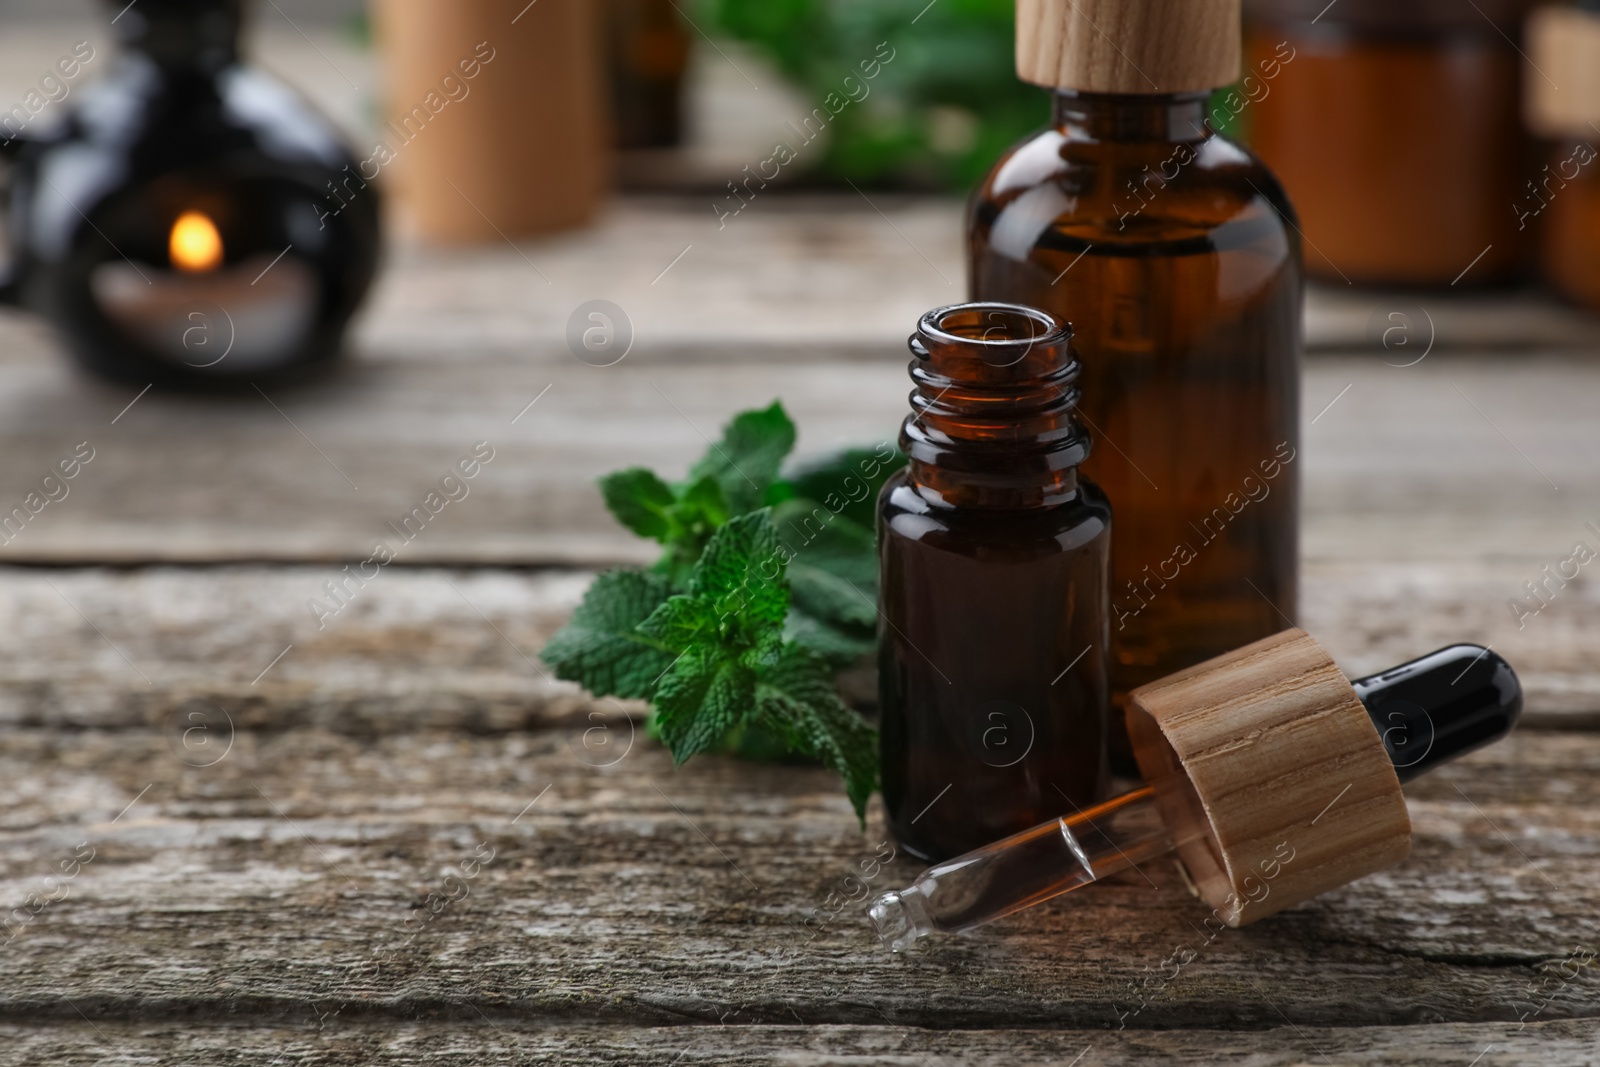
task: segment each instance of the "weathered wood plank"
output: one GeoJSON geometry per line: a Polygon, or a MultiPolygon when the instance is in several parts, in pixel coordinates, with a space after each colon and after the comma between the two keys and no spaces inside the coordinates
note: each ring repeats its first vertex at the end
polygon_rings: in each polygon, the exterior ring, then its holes
{"type": "Polygon", "coordinates": [[[573,686],[544,678],[535,653],[576,605],[589,579],[588,573],[386,568],[321,628],[306,601],[326,597],[323,585],[340,571],[327,567],[77,569],[7,568],[0,577],[0,602],[6,617],[25,621],[0,648],[0,723],[187,729],[189,712],[221,709],[242,727],[284,730],[308,724],[355,734],[402,732],[420,728],[454,728],[477,732],[504,732],[597,710],[616,717],[616,701],[590,702],[573,686]]]}
{"type": "MultiPolygon", "coordinates": [[[[1600,601],[1596,583],[1580,577],[1555,595],[1537,615],[1518,615],[1507,603],[1514,597],[1523,599],[1523,582],[1541,578],[1537,564],[1500,559],[1484,561],[1308,562],[1302,572],[1302,623],[1324,642],[1344,670],[1353,677],[1376,672],[1432,649],[1463,641],[1492,645],[1514,664],[1527,696],[1523,727],[1600,728],[1600,674],[1596,673],[1594,636],[1600,626],[1600,601]]],[[[1589,537],[1590,544],[1600,550],[1600,538],[1589,537]]]]}
{"type": "MultiPolygon", "coordinates": [[[[939,940],[908,958],[890,958],[869,935],[858,903],[823,923],[817,913],[884,838],[876,812],[860,834],[832,775],[817,769],[766,770],[714,757],[675,773],[666,753],[612,724],[607,748],[580,726],[487,738],[440,730],[362,739],[308,727],[283,733],[238,730],[224,759],[193,767],[159,731],[10,730],[1,739],[0,896],[16,905],[55,888],[44,880],[85,841],[95,855],[0,955],[0,1018],[254,1018],[303,1024],[310,1013],[475,1020],[480,1009],[530,1018],[709,1023],[736,1012],[741,1022],[993,1027],[1147,1028],[1389,1025],[1516,1020],[1538,1002],[1541,1020],[1600,1015],[1600,974],[1592,964],[1569,978],[1548,977],[1572,954],[1600,943],[1591,887],[1600,873],[1600,738],[1588,734],[1526,733],[1412,787],[1418,847],[1408,863],[1241,931],[1203,932],[1204,913],[1164,862],[963,938],[939,940]],[[468,892],[425,924],[427,893],[468,892]],[[463,879],[461,864],[493,849],[492,859],[463,879]],[[1195,958],[1182,968],[1170,962],[1186,946],[1195,958]]],[[[915,873],[904,862],[875,875],[878,889],[915,873]]]]}
{"type": "MultiPolygon", "coordinates": [[[[797,195],[778,193],[759,198],[720,228],[714,205],[724,207],[726,192],[713,183],[713,192],[701,196],[624,198],[588,233],[541,242],[452,254],[403,246],[363,328],[362,340],[377,351],[458,351],[464,334],[513,345],[559,334],[573,306],[598,295],[623,305],[643,331],[664,341],[688,344],[769,342],[820,345],[852,343],[897,348],[923,310],[965,297],[962,201],[882,194],[797,195]],[[650,284],[686,248],[692,249],[657,285],[650,284]]],[[[1306,345],[1313,352],[1359,349],[1397,365],[1419,358],[1425,350],[1563,348],[1589,352],[1600,346],[1600,319],[1534,290],[1508,293],[1454,292],[1409,293],[1315,285],[1307,292],[1306,345]]]]}
{"type": "MultiPolygon", "coordinates": [[[[308,724],[351,734],[383,734],[430,727],[498,733],[598,713],[615,718],[615,702],[587,700],[572,687],[543,678],[535,654],[579,601],[588,573],[390,566],[363,587],[322,629],[308,605],[340,571],[329,566],[95,569],[0,568],[0,617],[21,620],[0,644],[0,723],[116,728],[178,724],[193,710],[223,707],[241,726],[280,730],[308,724]]],[[[1458,640],[1492,644],[1515,665],[1529,695],[1525,727],[1600,728],[1600,677],[1593,661],[1593,635],[1600,626],[1600,585],[1575,581],[1521,629],[1506,603],[1537,570],[1517,561],[1313,563],[1305,567],[1303,620],[1352,676],[1369,673],[1458,640]]]]}
{"type": "Polygon", "coordinates": [[[1305,391],[1305,554],[1307,558],[1427,560],[1505,558],[1550,561],[1554,553],[1566,554],[1577,537],[1600,542],[1583,524],[1600,520],[1600,485],[1596,481],[1600,442],[1591,431],[1600,390],[1600,363],[1521,355],[1433,356],[1412,368],[1398,369],[1360,357],[1316,359],[1309,363],[1305,391]]]}
{"type": "Polygon", "coordinates": [[[1552,294],[1532,286],[1517,290],[1442,289],[1420,292],[1399,292],[1319,282],[1308,287],[1305,318],[1305,334],[1308,350],[1315,352],[1360,349],[1382,356],[1389,364],[1402,365],[1422,357],[1426,350],[1487,349],[1505,350],[1510,358],[1531,348],[1561,348],[1590,353],[1600,346],[1600,317],[1563,301],[1552,294]]]}
{"type": "MultiPolygon", "coordinates": [[[[69,485],[69,497],[45,508],[0,550],[0,561],[97,562],[366,559],[378,538],[400,547],[393,530],[480,439],[496,451],[469,490],[399,552],[405,562],[599,563],[640,559],[649,553],[606,516],[592,481],[609,470],[645,462],[672,475],[682,472],[733,411],[783,397],[801,426],[803,453],[894,437],[908,390],[897,348],[870,360],[838,359],[819,351],[783,361],[646,348],[613,368],[588,367],[552,344],[524,359],[363,359],[319,391],[225,399],[147,395],[118,417],[136,392],[83,383],[50,358],[0,357],[0,506],[7,515],[57,462],[86,440],[96,456],[69,485]]],[[[1305,394],[1305,553],[1310,560],[1521,558],[1537,566],[1567,552],[1600,512],[1600,440],[1591,431],[1600,364],[1524,356],[1512,359],[1435,357],[1404,371],[1355,357],[1311,362],[1305,394]]]]}
{"type": "Polygon", "coordinates": [[[0,1065],[32,1065],[47,1060],[61,1067],[131,1067],[178,1058],[194,1067],[353,1064],[386,1067],[558,1063],[566,1067],[612,1067],[630,1064],[714,1064],[729,1067],[907,1067],[912,1064],[1011,1067],[1020,1063],[1080,1063],[1087,1067],[1212,1064],[1347,1067],[1456,1067],[1475,1062],[1483,1067],[1589,1067],[1600,1052],[1589,1021],[1530,1024],[1440,1024],[1411,1027],[1279,1027],[1265,1031],[933,1030],[895,1026],[797,1025],[740,1025],[736,1019],[721,1025],[642,1027],[566,1024],[542,1027],[502,1012],[464,1023],[334,1020],[315,1032],[315,1017],[304,1026],[252,1027],[228,1023],[171,1025],[68,1021],[28,1028],[0,1025],[0,1065]]]}
{"type": "Polygon", "coordinates": [[[802,423],[809,450],[882,440],[896,429],[890,411],[904,406],[904,374],[888,362],[860,370],[824,363],[787,380],[782,370],[751,363],[685,368],[642,356],[627,369],[585,367],[564,350],[554,367],[502,359],[448,363],[360,362],[319,391],[271,398],[277,409],[255,393],[231,399],[147,395],[118,418],[136,392],[74,382],[65,369],[48,362],[16,367],[0,391],[0,499],[6,514],[79,442],[89,441],[95,457],[70,484],[67,499],[48,505],[0,550],[0,559],[63,562],[367,559],[381,538],[407,562],[586,562],[641,558],[642,547],[607,517],[592,483],[603,472],[644,462],[681,473],[734,411],[784,396],[802,423]],[[395,531],[480,440],[495,451],[460,503],[450,504],[412,541],[403,545],[395,531]],[[882,414],[864,414],[856,394],[866,394],[882,414]]]}

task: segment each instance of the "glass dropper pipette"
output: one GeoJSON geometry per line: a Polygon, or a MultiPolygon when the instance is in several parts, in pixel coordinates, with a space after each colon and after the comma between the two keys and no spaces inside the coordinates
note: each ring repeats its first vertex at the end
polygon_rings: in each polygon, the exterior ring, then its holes
{"type": "MultiPolygon", "coordinates": [[[[926,934],[964,932],[1129,869],[1183,847],[1206,833],[1202,824],[1190,823],[1175,835],[1158,807],[1157,796],[1175,790],[1187,792],[1186,802],[1199,805],[1186,778],[1180,773],[1153,779],[1148,785],[1069,816],[1064,816],[930,867],[907,888],[879,894],[867,911],[876,932],[891,951],[904,951],[926,934]]],[[[1402,783],[1460,755],[1501,738],[1511,730],[1521,710],[1521,687],[1503,658],[1480,646],[1464,644],[1445,648],[1391,670],[1349,683],[1370,717],[1402,783]]]]}
{"type": "MultiPolygon", "coordinates": [[[[893,951],[903,951],[925,934],[963,932],[1157,858],[1188,842],[1171,837],[1156,805],[1156,787],[1149,785],[1068,817],[1058,818],[929,868],[909,888],[880,894],[869,907],[869,916],[881,939],[893,951]]],[[[1195,826],[1190,837],[1203,832],[1195,826]]]]}

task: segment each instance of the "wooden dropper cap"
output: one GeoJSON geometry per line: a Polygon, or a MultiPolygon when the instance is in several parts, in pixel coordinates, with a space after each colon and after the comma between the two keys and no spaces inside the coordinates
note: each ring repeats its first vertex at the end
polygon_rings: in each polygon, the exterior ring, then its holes
{"type": "Polygon", "coordinates": [[[1524,74],[1526,123],[1535,134],[1549,138],[1578,138],[1591,141],[1600,140],[1600,49],[1600,4],[1587,3],[1574,7],[1542,7],[1532,13],[1525,28],[1528,66],[1524,74]]]}
{"type": "Polygon", "coordinates": [[[1406,859],[1410,849],[1410,822],[1394,762],[1358,693],[1317,641],[1293,628],[1139,688],[1131,694],[1128,726],[1142,773],[1157,789],[1157,800],[1183,862],[1198,893],[1227,925],[1238,927],[1406,859]]]}
{"type": "Polygon", "coordinates": [[[1325,651],[1303,631],[1288,630],[1138,689],[1131,694],[1129,728],[1142,771],[1154,787],[1160,813],[1200,896],[1231,926],[1241,926],[1405,859],[1410,847],[1409,821],[1399,785],[1508,734],[1523,708],[1521,686],[1509,664],[1488,648],[1456,644],[1366,678],[1348,682],[1325,651]]]}
{"type": "Polygon", "coordinates": [[[1159,94],[1209,91],[1234,82],[1241,75],[1241,0],[1016,0],[1016,66],[1021,80],[1047,87],[1099,93],[1159,94]]]}

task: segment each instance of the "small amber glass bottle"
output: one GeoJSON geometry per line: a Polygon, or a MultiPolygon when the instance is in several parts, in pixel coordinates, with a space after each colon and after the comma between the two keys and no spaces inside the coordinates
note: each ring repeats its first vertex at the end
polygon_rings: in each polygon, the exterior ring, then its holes
{"type": "Polygon", "coordinates": [[[689,32],[673,0],[610,0],[608,11],[609,53],[613,110],[617,143],[621,149],[666,148],[680,145],[683,134],[683,89],[690,51],[689,32]]]}
{"type": "Polygon", "coordinates": [[[1251,145],[1282,180],[1297,207],[1306,241],[1306,269],[1315,277],[1340,284],[1469,285],[1510,281],[1526,269],[1532,234],[1519,229],[1511,209],[1533,157],[1519,114],[1521,20],[1528,0],[1246,0],[1246,70],[1257,82],[1238,115],[1251,145]],[[1282,76],[1262,80],[1259,68],[1266,63],[1282,64],[1282,76]]]}
{"type": "Polygon", "coordinates": [[[926,314],[911,341],[912,410],[899,437],[909,465],[887,482],[878,501],[881,580],[880,670],[882,781],[891,832],[907,851],[923,859],[945,858],[1099,801],[1106,793],[1109,506],[1100,491],[1077,472],[1091,445],[1074,417],[1079,367],[1070,348],[1071,328],[1034,309],[995,303],[952,306],[926,314]]]}
{"type": "Polygon", "coordinates": [[[1527,120],[1531,130],[1556,142],[1548,162],[1525,183],[1514,207],[1520,226],[1538,230],[1541,272],[1552,287],[1569,299],[1600,311],[1600,0],[1583,0],[1574,7],[1545,7],[1535,12],[1528,23],[1527,120]]]}
{"type": "MultiPolygon", "coordinates": [[[[1290,626],[1296,610],[1301,260],[1290,207],[1273,175],[1247,151],[1211,131],[1207,90],[1235,79],[1239,60],[1239,7],[1224,0],[1188,0],[1179,6],[1140,0],[1020,0],[1017,67],[1024,80],[1056,87],[1054,122],[1003,158],[973,196],[969,210],[970,275],[973,297],[1031,304],[1073,324],[1083,369],[1080,414],[1098,444],[1083,470],[1107,493],[1117,512],[1112,561],[1113,694],[1120,708],[1133,688],[1290,626]],[[1110,39],[1079,23],[1087,17],[1110,39]]],[[[1113,766],[1132,773],[1131,754],[1117,715],[1113,732],[1113,766]]]]}

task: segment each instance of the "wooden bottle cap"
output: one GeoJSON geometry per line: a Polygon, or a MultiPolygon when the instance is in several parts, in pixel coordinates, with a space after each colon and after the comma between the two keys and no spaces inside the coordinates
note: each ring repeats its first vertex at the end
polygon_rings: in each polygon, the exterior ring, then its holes
{"type": "Polygon", "coordinates": [[[1600,50],[1600,14],[1569,7],[1541,7],[1532,13],[1526,26],[1526,46],[1529,68],[1525,73],[1525,116],[1528,126],[1539,136],[1554,138],[1576,137],[1593,142],[1600,141],[1600,50]]]}
{"type": "Polygon", "coordinates": [[[1399,781],[1376,729],[1350,683],[1325,651],[1308,634],[1293,628],[1139,688],[1130,695],[1129,729],[1142,772],[1157,789],[1158,802],[1195,887],[1221,921],[1236,928],[1406,859],[1410,849],[1410,821],[1399,781]]]}
{"type": "Polygon", "coordinates": [[[373,162],[397,193],[403,217],[423,238],[440,243],[491,242],[558,231],[590,222],[600,209],[611,183],[612,163],[602,38],[605,5],[586,0],[530,3],[526,0],[375,0],[370,6],[385,68],[385,123],[378,132],[373,162]]]}
{"type": "Polygon", "coordinates": [[[1042,86],[1088,92],[1146,94],[1210,91],[1238,80],[1241,67],[1241,0],[1016,0],[1016,65],[1020,79],[1042,86]]]}

